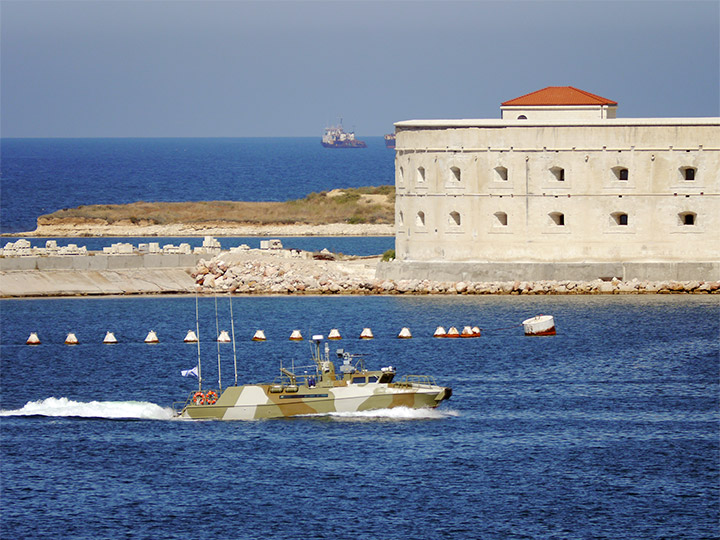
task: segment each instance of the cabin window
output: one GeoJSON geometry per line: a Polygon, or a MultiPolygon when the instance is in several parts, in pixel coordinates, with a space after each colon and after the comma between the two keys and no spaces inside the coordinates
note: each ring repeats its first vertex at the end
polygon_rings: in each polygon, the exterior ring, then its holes
{"type": "Polygon", "coordinates": [[[692,212],[684,212],[679,215],[681,225],[686,226],[694,226],[696,223],[696,214],[692,212]]]}
{"type": "Polygon", "coordinates": [[[367,380],[368,383],[374,383],[378,382],[378,377],[376,376],[369,376],[367,380]]]}
{"type": "Polygon", "coordinates": [[[393,380],[395,373],[389,372],[387,372],[382,374],[379,380],[380,383],[385,383],[385,384],[389,383],[393,380]]]}
{"type": "Polygon", "coordinates": [[[550,220],[551,218],[551,223],[557,226],[563,226],[565,225],[565,221],[564,214],[559,212],[553,212],[549,214],[550,220]]]}
{"type": "Polygon", "coordinates": [[[691,167],[686,167],[682,169],[681,168],[684,180],[689,181],[694,181],[696,176],[696,169],[691,167]]]}
{"type": "Polygon", "coordinates": [[[564,169],[560,167],[554,167],[550,169],[550,170],[553,175],[557,181],[564,182],[565,180],[565,169],[564,169]]]}
{"type": "Polygon", "coordinates": [[[450,213],[449,218],[449,225],[454,226],[460,226],[461,224],[461,217],[459,213],[455,211],[454,211],[450,213]]]}
{"type": "Polygon", "coordinates": [[[496,212],[494,215],[496,219],[496,221],[495,225],[500,226],[507,226],[508,222],[508,218],[506,213],[504,212],[496,212]]]}
{"type": "Polygon", "coordinates": [[[353,377],[352,382],[354,384],[364,384],[366,383],[366,379],[363,375],[363,377],[353,377]]]}
{"type": "Polygon", "coordinates": [[[507,167],[499,166],[494,169],[495,170],[497,174],[497,178],[501,181],[507,181],[508,179],[508,171],[507,167]]]}
{"type": "Polygon", "coordinates": [[[417,172],[417,182],[420,183],[424,183],[425,181],[425,169],[422,167],[418,167],[417,172]]]}
{"type": "Polygon", "coordinates": [[[424,227],[425,225],[425,215],[423,211],[419,211],[416,216],[416,226],[420,227],[424,227]]]}
{"type": "Polygon", "coordinates": [[[613,218],[615,224],[619,226],[627,226],[628,224],[628,214],[623,212],[617,212],[612,214],[612,218],[613,218]]]}
{"type": "Polygon", "coordinates": [[[453,181],[460,182],[461,180],[461,170],[457,167],[454,166],[450,168],[451,175],[450,176],[450,180],[453,181]]]}

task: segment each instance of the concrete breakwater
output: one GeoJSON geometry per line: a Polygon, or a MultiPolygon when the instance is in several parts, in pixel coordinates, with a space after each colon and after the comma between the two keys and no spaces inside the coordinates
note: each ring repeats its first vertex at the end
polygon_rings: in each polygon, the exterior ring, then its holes
{"type": "Polygon", "coordinates": [[[89,255],[46,257],[35,256],[8,258],[0,258],[0,297],[99,295],[176,293],[190,293],[195,291],[195,285],[190,273],[203,254],[179,254],[109,255],[95,254],[89,255]]]}
{"type": "Polygon", "coordinates": [[[720,281],[621,281],[616,279],[605,281],[599,279],[591,281],[515,281],[461,282],[421,280],[399,280],[379,279],[374,276],[379,257],[340,261],[317,261],[284,259],[270,255],[255,256],[251,253],[230,255],[221,255],[211,260],[201,260],[192,274],[200,292],[208,293],[263,294],[402,294],[415,295],[438,294],[498,294],[521,295],[584,294],[662,294],[682,293],[711,294],[720,292],[720,281]]]}

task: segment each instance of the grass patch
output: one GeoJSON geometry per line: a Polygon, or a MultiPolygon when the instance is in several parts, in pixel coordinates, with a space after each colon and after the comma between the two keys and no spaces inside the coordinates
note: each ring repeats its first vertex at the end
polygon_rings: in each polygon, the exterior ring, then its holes
{"type": "Polygon", "coordinates": [[[395,190],[393,186],[380,186],[334,190],[331,197],[329,192],[311,193],[302,199],[276,202],[214,201],[184,202],[148,202],[142,201],[121,205],[84,205],[69,209],[63,209],[40,217],[45,223],[56,220],[100,220],[108,223],[129,222],[135,224],[189,224],[200,223],[251,224],[267,225],[272,224],[394,223],[394,208],[395,190]]]}

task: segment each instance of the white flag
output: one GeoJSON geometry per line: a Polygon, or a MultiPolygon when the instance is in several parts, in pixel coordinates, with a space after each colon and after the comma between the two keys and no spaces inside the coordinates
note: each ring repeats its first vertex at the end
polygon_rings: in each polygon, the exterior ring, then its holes
{"type": "Polygon", "coordinates": [[[193,376],[198,377],[198,368],[197,366],[189,370],[181,370],[181,375],[184,377],[193,376]]]}

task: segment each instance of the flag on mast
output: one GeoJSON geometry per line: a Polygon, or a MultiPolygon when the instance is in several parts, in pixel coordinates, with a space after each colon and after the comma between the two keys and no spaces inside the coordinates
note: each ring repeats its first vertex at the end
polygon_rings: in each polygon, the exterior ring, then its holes
{"type": "Polygon", "coordinates": [[[181,375],[184,377],[193,376],[197,378],[198,376],[198,368],[197,366],[189,370],[181,370],[181,375]]]}

